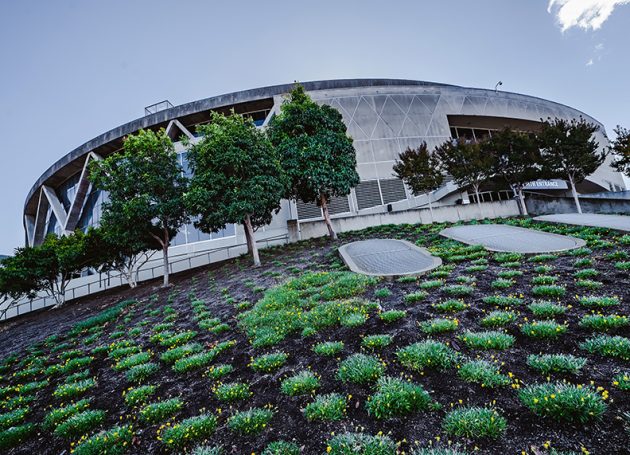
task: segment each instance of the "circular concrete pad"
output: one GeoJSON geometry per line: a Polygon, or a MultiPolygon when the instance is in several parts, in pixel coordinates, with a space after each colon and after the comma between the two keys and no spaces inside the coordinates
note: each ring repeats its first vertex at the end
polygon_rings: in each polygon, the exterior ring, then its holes
{"type": "Polygon", "coordinates": [[[623,231],[630,232],[630,216],[619,215],[591,214],[568,213],[566,214],[562,214],[538,216],[533,219],[539,221],[594,227],[599,227],[613,229],[623,231]]]}
{"type": "Polygon", "coordinates": [[[584,246],[586,242],[581,239],[524,228],[499,224],[479,224],[450,227],[441,231],[439,235],[472,245],[483,245],[487,250],[500,252],[537,253],[548,253],[564,251],[584,246]]]}
{"type": "Polygon", "coordinates": [[[353,272],[367,275],[382,276],[395,276],[421,274],[440,266],[442,262],[440,258],[432,256],[426,249],[417,246],[407,241],[391,239],[372,239],[349,243],[339,248],[339,253],[346,264],[353,272]]]}

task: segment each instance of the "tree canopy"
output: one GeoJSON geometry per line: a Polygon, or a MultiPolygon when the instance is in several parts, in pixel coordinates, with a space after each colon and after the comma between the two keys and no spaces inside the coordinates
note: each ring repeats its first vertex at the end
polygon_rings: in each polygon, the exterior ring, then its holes
{"type": "Polygon", "coordinates": [[[614,131],[617,137],[611,144],[611,150],[614,154],[615,158],[611,165],[616,171],[623,173],[630,178],[630,130],[624,128],[618,125],[614,131]]]}
{"type": "Polygon", "coordinates": [[[558,118],[543,120],[541,131],[538,136],[545,172],[551,177],[563,179],[569,182],[578,212],[582,213],[580,204],[575,185],[583,181],[586,177],[594,172],[603,162],[606,156],[606,151],[598,152],[599,145],[592,135],[600,129],[597,125],[588,122],[580,116],[580,119],[567,120],[558,118]]]}
{"type": "Polygon", "coordinates": [[[212,114],[211,122],[198,128],[202,135],[201,140],[192,146],[187,154],[192,174],[190,187],[185,200],[191,214],[196,216],[195,226],[206,232],[215,232],[224,228],[229,223],[238,223],[244,226],[249,250],[253,256],[255,265],[261,265],[254,235],[254,229],[270,223],[272,218],[272,214],[280,209],[280,201],[286,190],[286,183],[283,169],[277,152],[263,131],[256,128],[252,120],[233,113],[228,116],[217,113],[212,114]]]}
{"type": "MultiPolygon", "coordinates": [[[[123,151],[111,155],[102,161],[93,161],[90,177],[95,186],[109,192],[109,201],[104,203],[102,219],[104,225],[136,226],[147,232],[162,247],[164,272],[164,286],[169,285],[168,248],[172,239],[182,225],[188,221],[183,199],[187,186],[187,180],[183,175],[172,141],[162,129],[157,132],[149,130],[141,130],[136,134],[125,137],[123,151]]],[[[122,229],[119,235],[126,236],[122,229]]],[[[126,239],[121,239],[123,245],[126,239]]]]}
{"type": "Polygon", "coordinates": [[[328,203],[332,197],[347,196],[353,187],[359,183],[359,177],[356,170],[356,152],[353,145],[353,140],[347,134],[347,128],[340,113],[331,106],[316,104],[298,83],[280,108],[280,113],[271,120],[268,131],[273,144],[277,149],[288,178],[286,197],[301,200],[306,203],[314,202],[321,206],[330,237],[336,238],[328,211],[328,203]]]}

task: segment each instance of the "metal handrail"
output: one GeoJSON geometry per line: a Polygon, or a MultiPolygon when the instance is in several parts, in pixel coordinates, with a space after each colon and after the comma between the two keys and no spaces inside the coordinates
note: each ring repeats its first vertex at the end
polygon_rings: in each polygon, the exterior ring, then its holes
{"type": "MultiPolygon", "coordinates": [[[[105,278],[101,278],[97,281],[92,282],[66,289],[65,294],[67,300],[72,300],[77,298],[77,291],[87,287],[87,292],[80,296],[86,296],[92,293],[127,285],[122,273],[112,276],[108,273],[105,278]],[[111,280],[120,280],[120,284],[111,284],[111,280]],[[90,288],[98,284],[96,291],[90,288]],[[68,295],[72,292],[71,296],[68,295]]],[[[3,321],[24,314],[34,311],[34,303],[37,310],[53,306],[57,303],[51,296],[43,296],[22,303],[10,302],[5,308],[1,310],[0,321],[3,321]],[[14,309],[17,311],[14,315],[7,317],[7,311],[14,309]],[[21,311],[21,308],[26,306],[30,307],[25,311],[21,311]],[[44,304],[40,306],[36,305],[40,302],[44,304]]],[[[188,254],[183,258],[169,262],[169,270],[172,274],[173,265],[188,261],[188,267],[183,270],[193,269],[192,260],[202,257],[207,256],[208,264],[212,263],[210,256],[218,252],[232,250],[230,249],[246,246],[246,243],[238,243],[240,244],[229,245],[204,251],[199,254],[192,255],[188,254]]],[[[265,247],[269,247],[269,243],[278,240],[284,240],[288,241],[288,233],[279,235],[256,241],[257,244],[265,244],[265,247]]],[[[156,279],[156,269],[163,269],[163,265],[159,264],[148,269],[141,269],[142,272],[151,271],[151,277],[140,281],[144,281],[156,279]]]]}

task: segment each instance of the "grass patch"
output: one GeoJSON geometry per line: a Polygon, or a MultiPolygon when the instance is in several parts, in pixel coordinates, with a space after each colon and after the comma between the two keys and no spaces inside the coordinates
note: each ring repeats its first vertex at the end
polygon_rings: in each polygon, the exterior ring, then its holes
{"type": "Polygon", "coordinates": [[[188,418],[170,427],[165,428],[161,434],[161,438],[167,446],[172,449],[180,449],[188,445],[193,442],[209,438],[215,431],[217,424],[217,418],[211,414],[204,414],[188,418]]]}
{"type": "Polygon", "coordinates": [[[72,383],[63,384],[59,385],[53,393],[55,397],[63,399],[73,399],[83,394],[92,388],[95,387],[96,383],[94,379],[90,378],[72,383]]]}
{"type": "Polygon", "coordinates": [[[142,408],[139,413],[139,418],[144,422],[153,424],[160,423],[172,417],[180,411],[184,405],[184,402],[179,398],[173,398],[149,404],[142,408]]]}
{"type": "Polygon", "coordinates": [[[375,436],[362,433],[344,433],[335,436],[327,442],[327,446],[326,450],[329,455],[396,455],[397,451],[397,445],[392,439],[386,436],[378,435],[375,436]]]}
{"type": "Polygon", "coordinates": [[[331,357],[335,356],[342,352],[344,348],[344,343],[340,341],[331,341],[327,342],[317,343],[313,348],[314,352],[319,355],[331,357]]]}
{"type": "Polygon", "coordinates": [[[619,336],[599,335],[588,339],[584,342],[580,344],[580,348],[594,354],[598,354],[605,357],[619,358],[626,361],[630,360],[630,339],[619,336]]]}
{"type": "Polygon", "coordinates": [[[305,407],[304,414],[307,420],[312,421],[337,421],[345,418],[347,401],[346,397],[337,393],[331,393],[324,395],[317,395],[314,400],[305,407]]]}
{"type": "Polygon", "coordinates": [[[523,303],[523,299],[515,296],[509,295],[494,295],[492,296],[487,296],[481,299],[484,303],[494,305],[498,307],[505,308],[510,308],[521,305],[523,303]]]}
{"type": "Polygon", "coordinates": [[[392,343],[393,339],[390,335],[382,334],[384,335],[371,335],[365,336],[362,340],[361,345],[366,349],[374,351],[382,349],[388,346],[392,343]]]}
{"type": "Polygon", "coordinates": [[[494,328],[503,327],[512,323],[517,320],[517,314],[511,311],[496,310],[491,312],[486,316],[480,320],[480,325],[487,328],[494,328]]]}
{"type": "Polygon", "coordinates": [[[253,394],[250,390],[249,385],[245,383],[237,382],[232,383],[226,383],[220,384],[214,388],[214,393],[216,397],[219,401],[230,403],[250,398],[253,394]]]}
{"type": "Polygon", "coordinates": [[[375,357],[362,354],[354,354],[341,362],[338,369],[337,376],[342,382],[350,382],[360,384],[366,384],[371,383],[379,379],[385,371],[384,365],[375,357]]]}
{"type": "Polygon", "coordinates": [[[508,385],[511,381],[509,377],[500,373],[498,367],[490,362],[482,360],[467,361],[458,369],[458,373],[461,378],[466,381],[480,384],[483,387],[495,388],[508,385]]]}
{"type": "Polygon", "coordinates": [[[617,296],[582,296],[577,298],[579,304],[587,308],[605,308],[617,306],[621,303],[617,296]]]}
{"type": "Polygon", "coordinates": [[[412,303],[416,303],[424,300],[428,295],[428,293],[424,291],[419,291],[411,293],[410,293],[404,296],[404,298],[405,302],[409,304],[412,303]]]}
{"type": "Polygon", "coordinates": [[[528,309],[532,312],[535,317],[541,319],[552,319],[558,316],[564,315],[567,311],[567,307],[565,306],[547,301],[538,301],[540,302],[535,302],[528,305],[528,309]]]}
{"type": "Polygon", "coordinates": [[[560,421],[584,423],[599,417],[604,413],[607,407],[601,395],[596,392],[589,387],[583,387],[560,382],[529,385],[519,392],[519,400],[535,414],[542,417],[548,417],[560,421]]]}
{"type": "Polygon", "coordinates": [[[419,323],[420,330],[426,334],[438,334],[456,331],[458,327],[459,323],[457,319],[435,318],[430,320],[419,323]]]}
{"type": "Polygon", "coordinates": [[[617,314],[609,315],[593,314],[591,315],[585,315],[581,320],[579,324],[582,327],[597,332],[606,332],[629,326],[629,318],[626,316],[622,316],[617,314]]]}
{"type": "Polygon", "coordinates": [[[521,328],[521,332],[528,337],[539,339],[555,339],[566,333],[568,329],[566,325],[558,323],[552,320],[544,320],[542,321],[535,321],[523,324],[521,328]]]}
{"type": "Polygon", "coordinates": [[[490,408],[472,407],[467,407],[450,411],[445,417],[443,423],[443,427],[445,432],[450,435],[475,439],[486,438],[497,439],[503,435],[507,427],[507,420],[503,417],[495,410],[490,408]]]}
{"type": "Polygon", "coordinates": [[[489,349],[498,350],[503,350],[512,347],[515,341],[514,336],[501,332],[493,331],[472,332],[468,331],[458,338],[463,341],[466,346],[471,349],[480,349],[485,350],[489,349]]]}
{"type": "Polygon", "coordinates": [[[403,310],[390,310],[379,313],[379,318],[383,321],[387,323],[392,323],[399,320],[403,318],[407,315],[407,312],[403,310]]]}
{"type": "Polygon", "coordinates": [[[469,307],[464,301],[460,299],[447,299],[449,300],[432,305],[435,310],[441,313],[454,313],[462,311],[469,307]]]}
{"type": "Polygon", "coordinates": [[[292,376],[285,379],[281,382],[281,391],[286,395],[292,396],[309,395],[314,393],[320,386],[320,380],[314,373],[308,370],[303,370],[292,376]]]}
{"type": "Polygon", "coordinates": [[[87,434],[102,424],[105,418],[105,412],[101,410],[85,410],[71,416],[56,427],[53,433],[59,437],[68,439],[80,437],[82,435],[87,434]]]}
{"type": "Polygon", "coordinates": [[[126,377],[128,381],[135,383],[141,383],[145,381],[159,370],[159,366],[155,363],[149,362],[144,364],[138,365],[131,368],[126,372],[126,377]]]}
{"type": "Polygon", "coordinates": [[[263,408],[250,408],[249,410],[237,413],[228,419],[228,428],[238,433],[246,435],[261,433],[266,428],[273,417],[274,413],[272,410],[263,408]]]}
{"type": "Polygon", "coordinates": [[[376,392],[368,398],[366,405],[367,410],[369,414],[377,419],[385,419],[397,416],[401,416],[422,410],[428,409],[431,402],[430,395],[420,385],[397,378],[389,377],[382,377],[378,382],[376,386],[376,392]]]}
{"type": "Polygon", "coordinates": [[[566,289],[564,286],[554,285],[541,285],[532,287],[532,293],[535,297],[552,298],[558,298],[563,297],[566,293],[566,289]]]}
{"type": "Polygon", "coordinates": [[[545,375],[552,373],[560,373],[577,375],[587,362],[585,358],[578,357],[568,354],[539,354],[541,355],[532,354],[527,357],[527,365],[533,369],[545,375]]]}
{"type": "Polygon", "coordinates": [[[450,296],[459,297],[468,296],[474,293],[474,289],[472,286],[464,285],[450,285],[443,288],[444,292],[450,296]]]}
{"type": "Polygon", "coordinates": [[[130,426],[117,426],[105,431],[103,431],[80,442],[75,446],[73,455],[100,455],[104,454],[111,455],[121,455],[125,453],[131,445],[133,437],[133,432],[130,426]]]}
{"type": "Polygon", "coordinates": [[[266,373],[270,373],[275,371],[285,364],[288,358],[288,354],[281,352],[275,352],[256,357],[251,361],[250,366],[254,371],[259,372],[266,373]]]}
{"type": "Polygon", "coordinates": [[[407,346],[398,350],[396,353],[398,359],[403,366],[412,370],[419,371],[428,368],[442,370],[450,368],[454,365],[457,360],[458,356],[456,352],[444,343],[432,340],[425,340],[407,346]]]}

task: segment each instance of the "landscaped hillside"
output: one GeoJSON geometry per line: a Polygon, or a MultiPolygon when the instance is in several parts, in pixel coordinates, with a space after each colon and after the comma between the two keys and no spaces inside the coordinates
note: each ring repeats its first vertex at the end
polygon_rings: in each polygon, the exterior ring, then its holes
{"type": "Polygon", "coordinates": [[[0,333],[0,452],[14,454],[188,453],[205,454],[452,454],[463,453],[518,454],[584,453],[601,454],[629,453],[630,441],[630,236],[599,229],[540,224],[517,219],[504,222],[577,236],[587,240],[587,247],[559,255],[494,254],[437,236],[445,225],[385,226],[342,235],[336,244],[323,239],[262,251],[262,268],[250,268],[248,257],[177,276],[171,289],[147,286],[69,303],[63,308],[7,323],[0,333]],[[347,272],[335,250],[343,242],[374,237],[405,238],[429,249],[444,260],[444,265],[426,276],[383,281],[347,272]]]}

